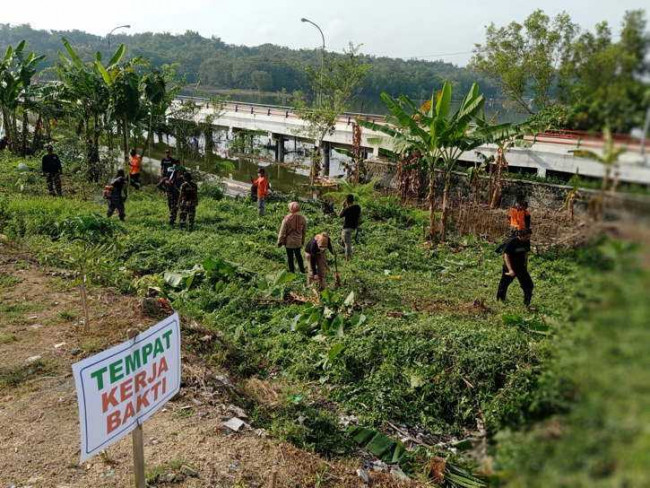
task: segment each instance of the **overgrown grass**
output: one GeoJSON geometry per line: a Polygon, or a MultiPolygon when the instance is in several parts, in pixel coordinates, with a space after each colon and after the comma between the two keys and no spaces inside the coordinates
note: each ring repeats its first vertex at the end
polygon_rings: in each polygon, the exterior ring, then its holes
{"type": "MultiPolygon", "coordinates": [[[[650,391],[647,386],[650,357],[647,353],[647,345],[650,341],[648,291],[650,287],[650,278],[647,273],[640,273],[635,265],[624,264],[616,273],[594,279],[601,282],[603,292],[601,301],[577,321],[568,341],[563,344],[545,375],[572,381],[574,388],[565,413],[552,416],[524,431],[515,432],[507,430],[497,436],[498,445],[496,466],[502,478],[511,486],[620,486],[641,487],[650,485],[650,472],[647,455],[650,445],[650,435],[646,429],[650,419],[650,391]]],[[[618,262],[625,262],[626,254],[618,262]]]]}
{"type": "MultiPolygon", "coordinates": [[[[258,403],[253,412],[254,420],[278,436],[326,454],[349,452],[352,446],[338,420],[343,413],[357,416],[359,424],[383,430],[390,423],[427,433],[433,443],[465,437],[483,421],[491,435],[570,411],[583,393],[583,380],[577,371],[564,369],[564,358],[574,357],[576,345],[598,352],[579,327],[588,321],[588,311],[599,304],[604,277],[622,273],[613,266],[619,259],[603,246],[531,256],[530,269],[536,284],[533,312],[521,306],[522,293],[514,283],[507,305],[494,301],[501,263],[493,245],[468,236],[431,250],[422,245],[420,216],[395,205],[390,199],[379,200],[365,216],[361,241],[351,262],[338,261],[344,285],[327,299],[333,304],[319,311],[290,297],[311,297],[302,277],[279,282],[276,274],[285,267],[284,251],[275,247],[276,233],[287,206],[285,201],[269,202],[267,217],[259,218],[254,206],[243,200],[203,198],[198,209],[196,231],[189,233],[167,227],[166,201],[152,187],[132,193],[127,204],[127,220],[116,253],[108,257],[110,263],[92,270],[93,280],[132,293],[153,286],[161,287],[176,309],[218,331],[228,348],[204,356],[243,379],[254,378],[270,386],[284,384],[292,394],[270,404],[258,403]],[[190,270],[198,264],[204,268],[180,276],[194,276],[190,286],[164,284],[164,273],[190,270]],[[320,313],[318,327],[296,327],[306,313],[320,313]],[[355,297],[350,307],[341,305],[352,291],[355,297]]],[[[61,221],[76,214],[104,213],[98,199],[55,199],[7,190],[0,210],[0,232],[23,241],[45,262],[60,264],[62,251],[69,243],[56,235],[61,221]]],[[[498,459],[508,480],[526,480],[526,462],[534,463],[517,444],[529,442],[528,434],[502,434],[498,459]],[[522,466],[520,479],[512,470],[519,462],[522,466]]],[[[326,229],[338,241],[340,220],[322,214],[317,204],[303,204],[311,235],[326,229]]],[[[620,377],[620,389],[630,389],[631,383],[620,377]]]]}
{"type": "Polygon", "coordinates": [[[8,367],[0,367],[0,391],[5,388],[11,387],[15,387],[37,376],[44,375],[51,371],[51,366],[45,361],[41,359],[37,359],[31,363],[8,367]]]}

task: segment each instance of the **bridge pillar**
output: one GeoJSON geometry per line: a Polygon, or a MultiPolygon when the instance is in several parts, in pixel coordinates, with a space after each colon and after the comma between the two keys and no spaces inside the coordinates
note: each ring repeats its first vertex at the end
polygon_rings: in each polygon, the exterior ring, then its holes
{"type": "Polygon", "coordinates": [[[546,168],[539,167],[538,169],[537,167],[537,176],[541,178],[546,178],[546,168]]]}
{"type": "Polygon", "coordinates": [[[275,162],[284,162],[284,157],[285,153],[284,146],[284,136],[280,134],[274,134],[273,137],[275,140],[275,162]]]}
{"type": "Polygon", "coordinates": [[[331,143],[323,141],[321,145],[321,157],[323,176],[330,176],[330,169],[331,147],[331,143]]]}
{"type": "Polygon", "coordinates": [[[372,155],[373,159],[379,159],[379,146],[376,146],[372,148],[372,155]]]}

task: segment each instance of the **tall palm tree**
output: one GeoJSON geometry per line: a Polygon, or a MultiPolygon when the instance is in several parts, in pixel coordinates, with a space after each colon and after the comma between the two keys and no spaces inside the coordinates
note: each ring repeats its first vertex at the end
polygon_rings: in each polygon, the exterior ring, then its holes
{"type": "Polygon", "coordinates": [[[511,124],[491,125],[486,122],[484,116],[484,96],[480,93],[478,85],[474,83],[456,111],[452,113],[452,85],[447,81],[439,92],[433,92],[431,100],[420,108],[409,98],[403,95],[396,99],[385,93],[380,96],[391,114],[387,118],[387,124],[380,124],[359,120],[360,124],[370,129],[381,132],[392,138],[394,151],[400,154],[416,151],[421,155],[421,163],[429,174],[429,189],[427,198],[430,212],[430,238],[435,237],[435,171],[441,170],[444,180],[440,239],[445,241],[449,209],[449,192],[451,185],[451,177],[459,159],[464,152],[468,152],[485,143],[493,143],[512,136],[520,130],[511,124]]]}

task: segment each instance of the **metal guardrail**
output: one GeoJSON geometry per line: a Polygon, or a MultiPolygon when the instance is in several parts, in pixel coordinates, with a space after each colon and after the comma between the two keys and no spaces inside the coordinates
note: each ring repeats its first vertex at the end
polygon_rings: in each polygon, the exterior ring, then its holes
{"type": "MultiPolygon", "coordinates": [[[[260,104],[251,102],[231,101],[227,101],[223,104],[236,112],[245,111],[251,114],[265,115],[269,116],[273,115],[299,118],[294,107],[288,106],[264,104],[260,104]]],[[[368,114],[353,112],[344,112],[338,120],[345,122],[349,125],[354,119],[362,118],[366,120],[379,121],[385,121],[385,116],[377,114],[368,114]]],[[[177,99],[197,102],[208,105],[212,100],[202,97],[178,95],[177,99]]]]}
{"type": "MultiPolygon", "coordinates": [[[[526,139],[551,144],[580,147],[600,148],[604,145],[604,134],[575,130],[548,130],[526,138],[526,139]]],[[[294,107],[288,106],[236,101],[227,101],[223,104],[236,112],[247,112],[252,115],[283,116],[287,118],[299,118],[294,107]]],[[[369,121],[384,122],[387,118],[383,115],[352,112],[344,112],[339,118],[339,122],[350,124],[356,119],[362,118],[369,121]]],[[[616,144],[628,146],[636,151],[641,151],[641,142],[626,134],[612,134],[616,144]]],[[[197,102],[203,104],[209,105],[211,99],[202,97],[179,95],[177,99],[197,102]]],[[[646,148],[650,149],[650,140],[645,143],[646,148]]]]}

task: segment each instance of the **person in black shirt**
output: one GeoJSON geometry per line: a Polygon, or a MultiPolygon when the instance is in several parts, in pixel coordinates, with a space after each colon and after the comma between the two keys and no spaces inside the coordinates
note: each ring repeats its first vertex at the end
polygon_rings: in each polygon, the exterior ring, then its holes
{"type": "Polygon", "coordinates": [[[115,178],[110,182],[111,189],[108,198],[108,206],[107,217],[111,217],[116,210],[117,210],[120,221],[125,221],[125,207],[124,203],[126,199],[124,192],[127,182],[124,170],[118,170],[115,178]]]}
{"type": "Polygon", "coordinates": [[[348,194],[342,210],[338,216],[344,219],[343,228],[341,236],[344,245],[346,261],[349,261],[353,253],[352,242],[352,234],[358,229],[361,215],[361,209],[359,205],[354,203],[354,195],[348,194]]]}
{"type": "Polygon", "coordinates": [[[503,252],[503,263],[502,274],[497,293],[497,300],[501,301],[505,301],[508,288],[515,278],[518,280],[524,294],[524,305],[529,306],[531,302],[534,285],[527,268],[528,260],[528,254],[530,251],[530,238],[532,233],[530,229],[524,229],[517,232],[517,236],[511,239],[505,244],[503,252]]]}
{"type": "Polygon", "coordinates": [[[165,178],[165,177],[169,176],[170,168],[179,162],[171,156],[171,149],[165,149],[165,156],[161,159],[160,168],[160,174],[161,178],[165,178]]]}
{"type": "Polygon", "coordinates": [[[42,157],[42,172],[44,176],[46,176],[48,190],[50,195],[55,196],[55,195],[62,196],[61,182],[62,166],[60,159],[53,151],[53,147],[50,145],[47,146],[47,154],[42,157]]]}

